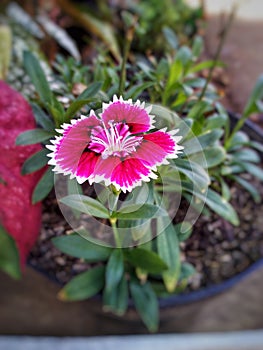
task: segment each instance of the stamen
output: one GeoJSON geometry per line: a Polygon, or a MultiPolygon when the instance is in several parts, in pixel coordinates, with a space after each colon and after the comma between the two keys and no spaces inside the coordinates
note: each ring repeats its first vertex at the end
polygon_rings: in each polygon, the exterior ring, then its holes
{"type": "Polygon", "coordinates": [[[90,148],[96,149],[101,146],[105,149],[101,151],[102,158],[106,159],[108,156],[112,155],[121,157],[129,154],[135,151],[137,146],[141,143],[142,137],[135,136],[130,133],[128,125],[121,123],[115,123],[112,121],[108,121],[109,126],[108,129],[102,121],[103,127],[100,128],[100,131],[96,131],[95,135],[91,135],[91,141],[90,148]]]}

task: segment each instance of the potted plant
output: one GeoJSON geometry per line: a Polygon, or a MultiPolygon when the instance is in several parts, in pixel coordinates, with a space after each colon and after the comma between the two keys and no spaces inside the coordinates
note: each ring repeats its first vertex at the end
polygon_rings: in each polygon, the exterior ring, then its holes
{"type": "MultiPolygon", "coordinates": [[[[35,87],[36,94],[32,96],[34,114],[39,127],[18,136],[17,144],[21,146],[40,142],[49,148],[51,153],[44,148],[25,162],[23,168],[25,174],[38,170],[48,163],[58,172],[67,175],[58,177],[55,188],[61,209],[69,224],[51,241],[60,251],[76,258],[82,271],[69,282],[69,274],[62,282],[68,281],[59,294],[61,300],[82,300],[100,293],[105,309],[121,315],[125,313],[131,300],[149,331],[156,331],[158,326],[158,297],[168,300],[172,295],[193,290],[222,278],[204,259],[194,260],[193,250],[197,249],[197,255],[209,248],[211,258],[213,242],[225,242],[228,234],[232,244],[238,234],[240,219],[245,224],[239,201],[252,203],[250,195],[257,204],[261,201],[259,190],[262,173],[258,151],[263,151],[260,143],[250,139],[241,129],[249,115],[261,108],[262,78],[259,79],[242,116],[232,129],[229,115],[220,102],[217,92],[209,80],[200,76],[199,72],[209,68],[211,73],[219,60],[196,63],[202,51],[202,37],[194,37],[190,46],[178,44],[175,33],[166,27],[165,34],[170,47],[164,57],[130,57],[132,65],[127,60],[132,38],[136,25],[135,21],[127,21],[125,50],[121,67],[101,53],[96,63],[87,68],[89,75],[84,78],[75,72],[85,72],[84,67],[60,57],[56,63],[56,78],[60,85],[52,90],[36,57],[27,51],[24,55],[24,66],[35,87]],[[199,275],[204,269],[208,270],[210,281],[199,275]],[[73,94],[73,86],[81,88],[82,92],[73,94]],[[218,237],[209,245],[210,237],[218,237]],[[244,187],[249,195],[243,195],[244,187]]],[[[41,201],[52,190],[54,182],[52,168],[48,167],[33,192],[33,202],[41,201]]],[[[226,278],[240,271],[261,255],[253,246],[249,263],[240,260],[240,256],[222,253],[220,263],[225,266],[238,265],[226,278]]],[[[253,218],[254,204],[249,204],[249,210],[245,214],[253,218]]],[[[246,236],[251,226],[246,224],[241,231],[246,236]]],[[[225,247],[227,253],[233,249],[225,247]]],[[[255,232],[261,228],[255,226],[255,232]]]]}

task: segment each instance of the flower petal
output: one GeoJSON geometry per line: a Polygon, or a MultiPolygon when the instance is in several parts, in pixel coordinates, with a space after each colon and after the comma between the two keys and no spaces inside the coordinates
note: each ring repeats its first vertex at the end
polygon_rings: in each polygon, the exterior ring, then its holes
{"type": "MultiPolygon", "coordinates": [[[[153,167],[159,165],[168,163],[167,158],[178,158],[177,154],[181,148],[181,147],[177,145],[177,138],[163,131],[157,131],[152,133],[143,135],[143,139],[140,146],[138,147],[136,151],[133,155],[137,158],[137,157],[144,162],[146,166],[153,167]]],[[[180,139],[178,136],[178,140],[180,139]]]]}
{"type": "MultiPolygon", "coordinates": [[[[83,117],[78,120],[72,120],[71,124],[62,125],[62,129],[58,131],[62,133],[62,136],[52,140],[53,146],[48,145],[47,147],[54,152],[48,155],[52,159],[47,163],[55,166],[54,171],[66,174],[77,175],[78,168],[82,169],[83,158],[85,160],[87,156],[84,151],[89,143],[91,131],[94,127],[100,125],[100,121],[98,119],[94,114],[89,117],[83,117]]],[[[80,170],[82,174],[83,170],[80,170]]]]}
{"type": "Polygon", "coordinates": [[[144,108],[138,103],[133,104],[131,100],[127,101],[123,101],[123,99],[116,101],[116,98],[115,101],[108,105],[104,105],[104,107],[102,115],[102,119],[107,127],[108,126],[108,122],[112,121],[116,122],[122,122],[128,124],[131,133],[139,133],[148,131],[152,126],[153,121],[152,120],[152,115],[151,117],[145,108],[144,108]]]}
{"type": "Polygon", "coordinates": [[[79,161],[76,173],[77,180],[80,184],[92,177],[97,162],[100,156],[100,154],[88,150],[83,152],[79,161]]]}
{"type": "Polygon", "coordinates": [[[134,158],[130,158],[122,159],[113,156],[106,159],[100,159],[96,165],[94,172],[96,176],[94,180],[96,182],[104,180],[106,185],[113,184],[118,190],[122,190],[123,192],[130,191],[135,187],[141,185],[142,181],[148,182],[152,178],[158,177],[147,167],[143,163],[140,159],[134,158]]]}

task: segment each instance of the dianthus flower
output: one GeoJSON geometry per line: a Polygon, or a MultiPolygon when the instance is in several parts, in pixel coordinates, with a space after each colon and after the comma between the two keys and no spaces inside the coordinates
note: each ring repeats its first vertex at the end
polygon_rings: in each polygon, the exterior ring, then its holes
{"type": "Polygon", "coordinates": [[[46,146],[53,152],[48,155],[52,159],[47,163],[55,166],[53,170],[58,173],[75,177],[80,184],[87,180],[90,184],[104,182],[106,186],[114,185],[117,190],[130,191],[135,187],[141,185],[143,181],[148,182],[151,178],[156,179],[156,167],[163,164],[169,164],[168,159],[175,159],[183,147],[178,145],[181,137],[175,135],[179,129],[167,132],[166,129],[153,131],[154,117],[150,115],[151,106],[147,107],[138,100],[134,103],[130,100],[126,101],[121,98],[114,96],[113,101],[108,104],[103,104],[102,112],[98,117],[93,110],[86,116],[71,121],[71,124],[63,124],[61,129],[57,131],[63,135],[51,140],[52,145],[46,146]]]}

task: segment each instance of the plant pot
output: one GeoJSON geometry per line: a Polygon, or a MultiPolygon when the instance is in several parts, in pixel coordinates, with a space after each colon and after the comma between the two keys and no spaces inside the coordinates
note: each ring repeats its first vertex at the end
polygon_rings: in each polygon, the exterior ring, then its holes
{"type": "MultiPolygon", "coordinates": [[[[9,280],[6,276],[2,276],[3,286],[0,291],[0,303],[1,307],[0,320],[0,332],[6,334],[29,334],[36,335],[77,336],[112,334],[140,334],[148,332],[132,306],[124,317],[119,317],[102,311],[101,298],[99,296],[87,301],[70,303],[60,302],[55,298],[61,286],[27,267],[24,279],[18,282],[9,280]]],[[[183,295],[175,295],[159,301],[161,309],[161,318],[160,333],[175,332],[212,331],[225,331],[258,328],[263,327],[263,310],[257,306],[263,302],[263,259],[260,259],[244,271],[220,284],[183,295]]],[[[252,123],[248,121],[243,129],[254,141],[263,142],[263,131],[252,123]]],[[[231,120],[234,124],[237,117],[230,113],[231,120]]]]}

